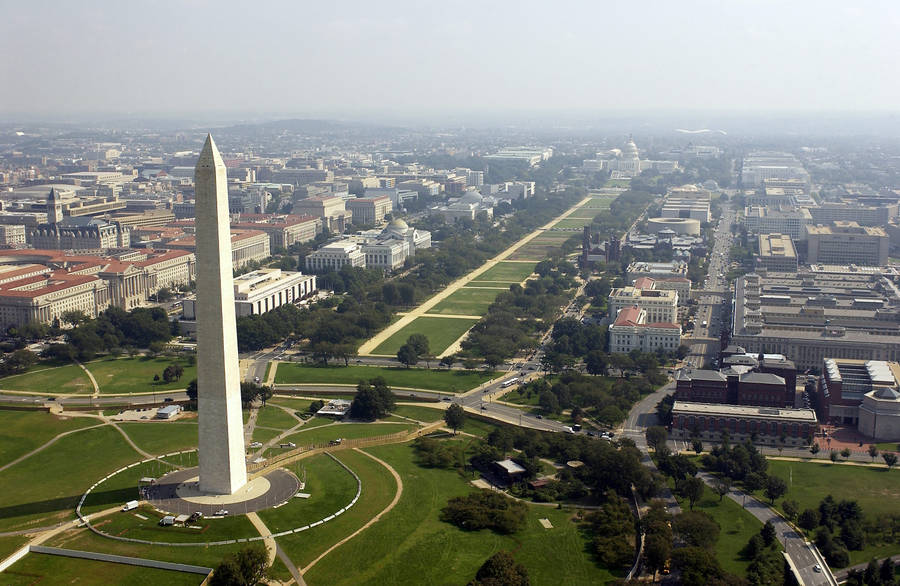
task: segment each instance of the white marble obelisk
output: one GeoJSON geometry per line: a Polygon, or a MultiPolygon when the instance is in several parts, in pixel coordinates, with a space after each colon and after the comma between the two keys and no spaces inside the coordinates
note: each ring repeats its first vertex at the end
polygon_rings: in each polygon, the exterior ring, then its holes
{"type": "Polygon", "coordinates": [[[208,135],[195,169],[195,213],[196,219],[198,395],[199,439],[199,487],[201,492],[212,494],[232,494],[247,483],[240,392],[240,382],[232,269],[232,251],[229,219],[226,168],[212,137],[208,135]]]}

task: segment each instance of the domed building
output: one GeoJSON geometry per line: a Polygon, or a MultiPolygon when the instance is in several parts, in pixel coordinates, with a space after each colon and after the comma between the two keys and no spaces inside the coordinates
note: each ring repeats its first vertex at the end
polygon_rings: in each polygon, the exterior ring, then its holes
{"type": "Polygon", "coordinates": [[[859,408],[858,428],[860,432],[879,441],[900,441],[900,392],[894,387],[882,387],[865,394],[859,408]]]}
{"type": "Polygon", "coordinates": [[[378,241],[393,239],[407,242],[409,246],[409,254],[414,255],[416,251],[421,249],[430,248],[431,244],[431,234],[429,231],[416,229],[411,227],[403,220],[399,218],[394,218],[382,231],[378,241]]]}
{"type": "Polygon", "coordinates": [[[621,152],[616,158],[608,161],[608,166],[611,171],[616,173],[622,177],[633,177],[639,175],[641,171],[641,163],[639,151],[632,137],[630,135],[628,140],[621,152]]]}

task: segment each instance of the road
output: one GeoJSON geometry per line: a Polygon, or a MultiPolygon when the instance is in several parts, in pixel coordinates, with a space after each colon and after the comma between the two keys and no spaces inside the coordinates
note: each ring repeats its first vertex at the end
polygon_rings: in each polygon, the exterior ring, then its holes
{"type": "Polygon", "coordinates": [[[726,206],[715,229],[715,236],[707,267],[707,275],[701,289],[695,291],[698,305],[694,328],[686,342],[690,347],[690,353],[685,360],[685,365],[701,368],[711,366],[715,367],[720,347],[719,342],[722,328],[727,326],[723,321],[722,303],[730,298],[730,285],[726,278],[729,268],[729,253],[733,240],[731,229],[734,219],[734,212],[726,206]]]}

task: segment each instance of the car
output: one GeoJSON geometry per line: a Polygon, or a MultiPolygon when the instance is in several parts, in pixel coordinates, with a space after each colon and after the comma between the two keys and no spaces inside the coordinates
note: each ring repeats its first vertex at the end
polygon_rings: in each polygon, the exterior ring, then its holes
{"type": "Polygon", "coordinates": [[[254,378],[254,382],[257,383],[261,382],[260,381],[260,377],[256,376],[254,378]]]}
{"type": "Polygon", "coordinates": [[[536,417],[538,419],[543,419],[543,415],[539,414],[537,414],[536,417]]]}
{"type": "Polygon", "coordinates": [[[487,406],[482,405],[481,408],[481,410],[486,410],[487,408],[487,406]]]}
{"type": "Polygon", "coordinates": [[[263,446],[262,442],[256,441],[254,441],[249,444],[250,449],[251,448],[259,448],[263,446]]]}
{"type": "Polygon", "coordinates": [[[820,565],[819,564],[815,564],[813,567],[814,572],[821,573],[822,571],[822,569],[820,565]]]}
{"type": "Polygon", "coordinates": [[[171,402],[175,400],[171,397],[167,397],[162,401],[167,402],[171,402]]]}
{"type": "Polygon", "coordinates": [[[229,511],[225,509],[220,509],[215,512],[215,515],[220,516],[227,516],[229,513],[229,511]]]}
{"type": "Polygon", "coordinates": [[[444,397],[443,396],[442,401],[449,402],[451,401],[451,398],[449,397],[444,397]]]}

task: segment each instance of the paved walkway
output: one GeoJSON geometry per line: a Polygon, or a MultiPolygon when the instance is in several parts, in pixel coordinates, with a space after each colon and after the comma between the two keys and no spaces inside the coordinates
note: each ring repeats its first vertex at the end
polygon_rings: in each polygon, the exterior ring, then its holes
{"type": "Polygon", "coordinates": [[[92,397],[95,398],[100,395],[100,389],[98,384],[93,374],[79,361],[75,360],[75,362],[86,374],[91,382],[93,388],[93,392],[92,397]]]}
{"type": "Polygon", "coordinates": [[[271,566],[275,560],[277,552],[277,546],[271,532],[265,524],[259,517],[256,512],[251,512],[246,515],[247,518],[262,537],[264,537],[263,541],[268,555],[268,565],[271,566]]]}
{"type": "MultiPolygon", "coordinates": [[[[436,305],[477,277],[490,269],[549,228],[558,221],[563,219],[588,202],[591,198],[587,197],[562,214],[545,225],[536,229],[516,242],[493,258],[487,261],[479,267],[453,282],[412,310],[408,312],[400,319],[372,337],[360,347],[358,353],[362,355],[371,355],[374,349],[390,337],[404,328],[417,318],[423,316],[436,305]]],[[[442,357],[444,353],[437,357],[442,357]]]]}
{"type": "Polygon", "coordinates": [[[381,519],[381,517],[391,511],[398,503],[402,495],[404,486],[402,479],[395,469],[386,462],[366,452],[354,447],[354,450],[374,460],[386,468],[394,478],[397,485],[396,493],[392,501],[380,512],[361,527],[326,550],[301,570],[302,575],[306,573],[317,563],[328,554],[356,536],[381,519]]]}

